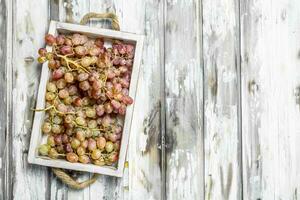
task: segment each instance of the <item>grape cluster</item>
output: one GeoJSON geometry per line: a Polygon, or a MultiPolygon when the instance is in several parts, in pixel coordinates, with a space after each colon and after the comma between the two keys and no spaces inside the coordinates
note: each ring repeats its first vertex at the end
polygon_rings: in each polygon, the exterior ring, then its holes
{"type": "Polygon", "coordinates": [[[39,56],[38,61],[42,63],[47,61],[51,74],[47,83],[45,99],[46,101],[46,108],[42,109],[36,109],[36,111],[46,111],[46,116],[44,122],[41,128],[43,133],[48,135],[47,143],[39,146],[39,154],[53,159],[64,158],[70,162],[92,163],[96,165],[112,165],[118,160],[123,124],[123,116],[125,115],[127,106],[133,103],[133,99],[129,95],[129,88],[134,56],[134,46],[120,41],[114,41],[110,48],[104,47],[104,40],[100,38],[93,39],[81,34],[76,33],[71,35],[59,35],[56,37],[50,34],[45,36],[45,43],[53,48],[50,53],[44,48],[38,49],[39,56]]]}

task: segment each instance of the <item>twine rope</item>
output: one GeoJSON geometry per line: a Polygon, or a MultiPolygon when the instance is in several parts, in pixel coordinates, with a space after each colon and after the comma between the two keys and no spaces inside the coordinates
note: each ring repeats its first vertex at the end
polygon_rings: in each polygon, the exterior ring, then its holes
{"type": "MultiPolygon", "coordinates": [[[[53,173],[64,183],[70,187],[74,189],[83,189],[94,183],[97,179],[99,175],[97,174],[93,174],[92,178],[82,182],[79,182],[72,177],[65,171],[61,169],[57,168],[52,168],[53,173]]],[[[114,13],[98,13],[90,12],[83,16],[83,17],[80,22],[81,25],[85,25],[91,18],[104,19],[111,19],[112,23],[112,28],[119,31],[120,29],[118,18],[114,13]]]]}

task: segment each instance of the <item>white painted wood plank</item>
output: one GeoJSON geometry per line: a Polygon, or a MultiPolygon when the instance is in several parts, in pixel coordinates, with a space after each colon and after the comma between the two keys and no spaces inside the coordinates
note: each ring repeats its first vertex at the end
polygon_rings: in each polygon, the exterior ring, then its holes
{"type": "Polygon", "coordinates": [[[299,199],[300,195],[300,148],[299,144],[300,134],[300,116],[299,101],[300,71],[299,67],[300,63],[299,55],[300,43],[300,31],[299,27],[300,11],[300,2],[296,0],[285,1],[283,0],[274,0],[256,1],[250,0],[241,2],[241,25],[242,87],[242,103],[243,159],[243,183],[244,199],[299,199]]]}
{"type": "Polygon", "coordinates": [[[8,15],[8,10],[10,7],[7,1],[0,0],[0,35],[2,36],[0,40],[0,83],[1,81],[0,90],[0,99],[2,100],[0,103],[0,107],[2,111],[0,115],[0,187],[2,192],[0,194],[0,199],[5,199],[9,195],[11,186],[10,181],[6,179],[9,175],[6,170],[10,164],[9,157],[7,156],[10,152],[9,153],[8,140],[8,132],[9,128],[7,126],[8,123],[7,108],[9,104],[7,104],[7,85],[9,85],[8,80],[6,76],[7,74],[6,70],[8,67],[7,57],[9,56],[10,52],[8,52],[8,47],[12,44],[8,42],[8,27],[9,29],[8,21],[10,17],[8,15]]]}
{"type": "Polygon", "coordinates": [[[12,195],[14,199],[37,199],[41,200],[47,198],[48,176],[47,168],[34,166],[27,163],[27,154],[31,129],[33,113],[30,109],[35,106],[36,93],[36,89],[39,83],[38,79],[40,72],[40,67],[34,59],[36,58],[38,48],[44,44],[43,37],[48,27],[48,2],[45,0],[40,1],[16,0],[12,2],[13,8],[13,28],[11,33],[13,37],[13,58],[7,62],[12,62],[13,70],[13,91],[11,91],[13,106],[12,111],[13,129],[11,133],[12,135],[12,168],[7,170],[13,170],[13,190],[12,195]],[[38,8],[33,13],[32,8],[38,8]]]}
{"type": "Polygon", "coordinates": [[[202,38],[201,29],[201,10],[200,8],[201,2],[196,0],[188,1],[182,1],[170,0],[166,2],[165,49],[165,78],[166,90],[166,131],[167,137],[166,141],[167,145],[166,158],[166,193],[167,199],[173,200],[186,199],[204,199],[204,177],[203,165],[204,161],[203,150],[203,114],[203,69],[201,63],[201,42],[202,38]]]}
{"type": "Polygon", "coordinates": [[[240,148],[241,146],[239,126],[239,67],[240,69],[239,60],[239,0],[227,0],[223,1],[215,0],[202,0],[203,4],[203,46],[204,72],[205,80],[204,84],[205,90],[205,107],[204,111],[205,119],[205,128],[204,132],[205,142],[205,199],[229,199],[240,200],[242,196],[241,167],[241,159],[240,148]]]}

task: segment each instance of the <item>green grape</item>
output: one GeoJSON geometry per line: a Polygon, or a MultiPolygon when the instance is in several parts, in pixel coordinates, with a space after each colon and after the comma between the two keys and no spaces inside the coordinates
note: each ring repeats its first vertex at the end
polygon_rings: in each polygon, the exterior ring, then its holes
{"type": "Polygon", "coordinates": [[[42,124],[42,132],[47,134],[51,132],[52,128],[51,123],[47,122],[44,122],[43,126],[42,124]]]}
{"type": "Polygon", "coordinates": [[[51,92],[47,92],[45,96],[45,97],[47,101],[51,101],[55,99],[56,95],[55,94],[51,92]]]}
{"type": "Polygon", "coordinates": [[[73,115],[66,115],[64,118],[64,122],[68,124],[72,123],[74,119],[73,115]]]}
{"type": "Polygon", "coordinates": [[[95,118],[96,116],[96,112],[95,108],[87,108],[86,111],[86,116],[90,118],[95,118]]]}
{"type": "Polygon", "coordinates": [[[57,159],[59,155],[58,154],[58,153],[55,148],[51,148],[48,153],[48,155],[50,158],[57,159]]]}
{"type": "Polygon", "coordinates": [[[41,57],[37,57],[39,58],[37,59],[39,63],[43,63],[46,62],[47,58],[46,60],[46,57],[39,56],[41,57]]]}
{"type": "Polygon", "coordinates": [[[46,144],[42,144],[44,145],[40,145],[38,149],[39,153],[40,154],[44,156],[48,155],[49,149],[50,151],[50,146],[46,144]]]}
{"type": "Polygon", "coordinates": [[[100,166],[104,166],[105,164],[105,162],[103,158],[99,158],[101,159],[95,160],[93,162],[94,164],[100,166]]]}
{"type": "Polygon", "coordinates": [[[71,145],[73,149],[77,149],[80,145],[81,144],[79,140],[75,138],[73,138],[71,142],[71,145]]]}
{"type": "Polygon", "coordinates": [[[84,124],[86,123],[84,118],[82,117],[77,117],[75,120],[78,125],[82,126],[86,125],[84,124]]]}
{"type": "Polygon", "coordinates": [[[107,141],[109,142],[106,142],[105,148],[106,152],[110,153],[111,152],[113,151],[114,147],[113,143],[111,141],[107,141]]]}
{"type": "Polygon", "coordinates": [[[64,98],[64,100],[63,100],[66,105],[70,105],[74,102],[73,101],[72,97],[68,96],[69,97],[64,98]]]}
{"type": "Polygon", "coordinates": [[[85,153],[86,152],[84,147],[81,146],[77,148],[77,154],[80,156],[84,155],[85,153]]]}
{"type": "Polygon", "coordinates": [[[97,126],[97,121],[95,120],[89,120],[88,123],[88,127],[93,129],[94,128],[98,127],[97,126]]]}
{"type": "Polygon", "coordinates": [[[98,149],[94,149],[96,150],[93,150],[91,155],[92,159],[96,160],[100,158],[101,154],[101,151],[98,149]]]}
{"type": "Polygon", "coordinates": [[[52,127],[52,129],[51,129],[54,134],[58,134],[61,133],[62,129],[62,127],[61,126],[57,124],[53,124],[52,127]]]}
{"type": "Polygon", "coordinates": [[[78,159],[79,161],[80,162],[86,164],[90,162],[90,158],[86,155],[80,155],[78,159]]]}
{"type": "Polygon", "coordinates": [[[63,118],[57,115],[55,115],[52,120],[52,121],[54,124],[58,124],[58,125],[62,123],[63,120],[61,119],[63,118]]]}
{"type": "Polygon", "coordinates": [[[51,136],[48,136],[47,140],[47,144],[52,147],[56,146],[55,145],[55,143],[54,136],[50,135],[51,136]]]}

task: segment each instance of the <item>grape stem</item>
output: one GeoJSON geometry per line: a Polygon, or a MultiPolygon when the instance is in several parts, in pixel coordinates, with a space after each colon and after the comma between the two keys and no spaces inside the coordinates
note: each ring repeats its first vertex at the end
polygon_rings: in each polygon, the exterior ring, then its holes
{"type": "Polygon", "coordinates": [[[77,63],[77,62],[72,60],[67,57],[67,55],[64,56],[62,55],[57,54],[58,57],[64,59],[66,62],[67,66],[69,70],[72,70],[69,64],[69,63],[74,65],[77,69],[77,70],[80,69],[87,73],[89,73],[89,71],[85,68],[77,63]]]}

